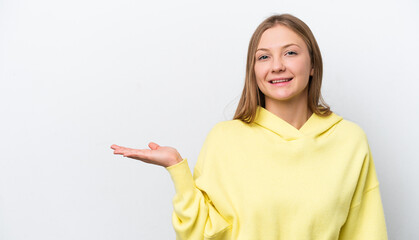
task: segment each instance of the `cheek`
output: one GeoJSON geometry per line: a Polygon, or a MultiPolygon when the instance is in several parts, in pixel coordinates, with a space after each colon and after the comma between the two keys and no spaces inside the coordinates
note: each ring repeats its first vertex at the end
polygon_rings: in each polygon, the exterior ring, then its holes
{"type": "Polygon", "coordinates": [[[256,80],[263,79],[265,77],[266,73],[266,66],[265,66],[262,64],[256,64],[254,68],[256,78],[258,79],[256,80]]]}
{"type": "Polygon", "coordinates": [[[300,62],[294,62],[289,64],[290,69],[291,69],[295,70],[293,71],[295,75],[298,75],[305,78],[306,77],[308,78],[310,75],[311,68],[310,63],[309,61],[304,61],[300,62]]]}
{"type": "Polygon", "coordinates": [[[264,79],[264,73],[263,68],[262,70],[260,66],[255,66],[254,70],[255,72],[256,82],[259,89],[264,89],[263,83],[264,79]]]}

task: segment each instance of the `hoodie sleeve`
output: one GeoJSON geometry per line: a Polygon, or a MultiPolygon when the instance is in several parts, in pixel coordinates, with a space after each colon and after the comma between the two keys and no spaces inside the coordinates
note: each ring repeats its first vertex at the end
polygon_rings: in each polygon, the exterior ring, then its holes
{"type": "Polygon", "coordinates": [[[213,240],[224,239],[229,239],[231,225],[224,219],[215,207],[207,194],[196,186],[195,181],[201,177],[201,167],[210,155],[214,144],[214,131],[211,132],[206,139],[199,155],[197,163],[194,170],[194,175],[192,175],[186,158],[176,164],[166,168],[168,171],[174,183],[176,193],[173,199],[173,207],[172,222],[176,235],[176,240],[204,240],[209,239],[213,240]]]}
{"type": "Polygon", "coordinates": [[[379,188],[379,184],[376,173],[374,164],[369,147],[368,148],[368,152],[364,160],[357,186],[355,190],[350,209],[346,221],[341,229],[339,240],[388,240],[384,213],[379,188]]]}

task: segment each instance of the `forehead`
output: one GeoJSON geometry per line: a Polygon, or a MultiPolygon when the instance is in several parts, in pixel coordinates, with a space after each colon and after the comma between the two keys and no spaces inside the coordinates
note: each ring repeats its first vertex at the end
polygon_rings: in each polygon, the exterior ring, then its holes
{"type": "Polygon", "coordinates": [[[279,47],[292,43],[297,44],[302,47],[306,47],[304,40],[296,33],[292,30],[289,28],[282,25],[277,25],[273,27],[268,29],[263,33],[259,42],[258,47],[267,48],[272,48],[279,47]]]}

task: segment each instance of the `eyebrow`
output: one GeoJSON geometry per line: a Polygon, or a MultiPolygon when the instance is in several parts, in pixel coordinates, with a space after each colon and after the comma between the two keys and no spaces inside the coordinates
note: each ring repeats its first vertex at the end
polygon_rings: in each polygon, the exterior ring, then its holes
{"type": "MultiPolygon", "coordinates": [[[[282,48],[286,48],[293,45],[297,45],[296,46],[301,48],[298,44],[294,43],[290,43],[288,44],[287,44],[281,47],[282,48]]],[[[266,51],[270,50],[266,48],[260,48],[256,50],[256,52],[260,50],[266,51]]]]}

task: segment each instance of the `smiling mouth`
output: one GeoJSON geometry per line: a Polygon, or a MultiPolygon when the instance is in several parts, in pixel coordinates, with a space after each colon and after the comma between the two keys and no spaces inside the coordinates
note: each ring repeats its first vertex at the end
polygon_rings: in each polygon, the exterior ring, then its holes
{"type": "Polygon", "coordinates": [[[289,78],[287,79],[280,79],[268,81],[272,84],[287,82],[291,81],[293,78],[289,78]]]}

